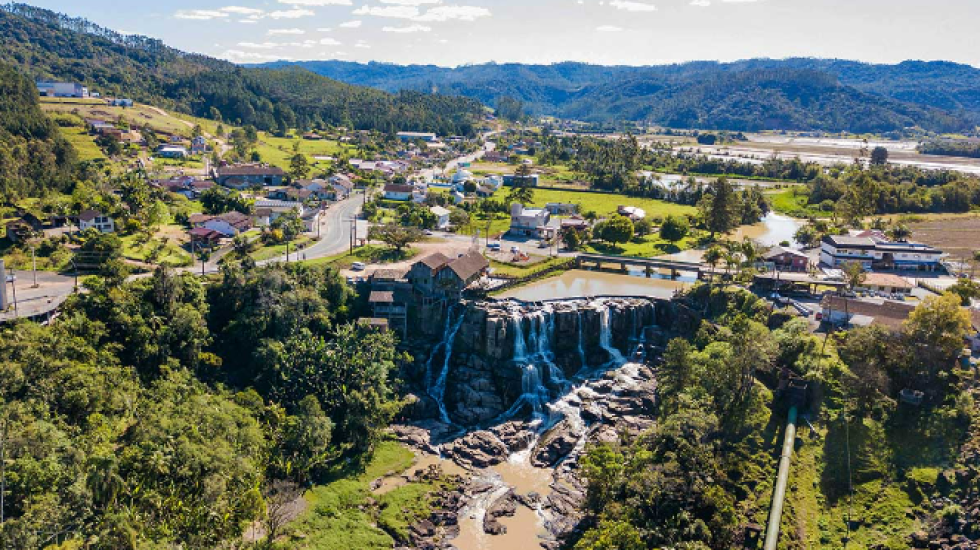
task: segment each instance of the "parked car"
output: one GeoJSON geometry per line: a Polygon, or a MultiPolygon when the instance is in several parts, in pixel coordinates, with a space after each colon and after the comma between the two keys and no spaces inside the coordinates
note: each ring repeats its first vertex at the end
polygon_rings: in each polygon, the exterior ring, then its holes
{"type": "Polygon", "coordinates": [[[520,248],[517,246],[513,246],[510,248],[510,252],[515,254],[520,253],[520,248]]]}
{"type": "Polygon", "coordinates": [[[366,265],[362,262],[355,262],[351,264],[351,269],[354,271],[363,271],[366,269],[366,265]]]}
{"type": "Polygon", "coordinates": [[[491,251],[500,251],[501,249],[501,245],[498,241],[493,243],[489,243],[486,248],[491,251]]]}

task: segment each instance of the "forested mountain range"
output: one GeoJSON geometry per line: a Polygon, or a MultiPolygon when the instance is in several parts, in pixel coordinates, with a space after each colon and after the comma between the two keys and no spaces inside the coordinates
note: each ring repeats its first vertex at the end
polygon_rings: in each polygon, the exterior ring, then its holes
{"type": "Polygon", "coordinates": [[[402,66],[380,63],[364,64],[338,61],[282,62],[264,65],[268,67],[299,66],[330,78],[389,91],[420,90],[466,95],[493,106],[507,96],[523,101],[531,113],[556,115],[591,121],[638,120],[680,127],[744,130],[775,129],[888,132],[915,125],[934,131],[969,130],[980,120],[980,69],[946,62],[907,62],[897,65],[875,65],[851,61],[798,58],[785,60],[756,59],[731,63],[701,62],[646,67],[600,66],[569,62],[550,65],[486,64],[446,68],[429,65],[402,66]]]}
{"type": "Polygon", "coordinates": [[[467,134],[473,131],[473,122],[482,109],[478,102],[460,97],[446,97],[409,91],[393,94],[339,82],[296,67],[277,69],[244,68],[231,63],[174,49],[155,39],[120,34],[86,21],[24,4],[0,5],[0,62],[9,63],[31,78],[49,78],[78,81],[108,96],[126,97],[178,111],[256,127],[261,130],[314,126],[323,123],[384,131],[423,130],[449,134],[467,134]]]}

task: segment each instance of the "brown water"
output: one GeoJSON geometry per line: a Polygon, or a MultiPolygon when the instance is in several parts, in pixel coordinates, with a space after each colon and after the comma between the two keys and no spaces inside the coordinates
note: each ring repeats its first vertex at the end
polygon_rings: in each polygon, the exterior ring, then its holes
{"type": "Polygon", "coordinates": [[[769,213],[761,223],[740,227],[729,237],[737,241],[748,238],[766,246],[775,246],[784,241],[793,243],[796,232],[803,226],[804,222],[795,218],[775,213],[769,213]]]}
{"type": "Polygon", "coordinates": [[[501,298],[514,298],[527,301],[535,301],[596,296],[646,296],[665,299],[671,298],[677,290],[687,287],[690,283],[660,279],[648,279],[643,277],[595,271],[577,270],[569,270],[559,276],[542,280],[504,293],[501,298]]]}
{"type": "Polygon", "coordinates": [[[380,486],[372,491],[375,495],[382,495],[407,484],[407,478],[418,470],[425,470],[431,465],[437,465],[441,466],[444,473],[448,475],[470,476],[469,472],[452,461],[443,459],[435,455],[427,454],[423,454],[416,451],[416,459],[410,467],[403,472],[398,474],[385,477],[380,486]]]}

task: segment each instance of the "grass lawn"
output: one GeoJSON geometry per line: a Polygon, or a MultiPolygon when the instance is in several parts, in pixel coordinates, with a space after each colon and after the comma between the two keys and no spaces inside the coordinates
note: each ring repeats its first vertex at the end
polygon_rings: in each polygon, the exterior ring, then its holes
{"type": "Polygon", "coordinates": [[[190,253],[185,250],[179,243],[170,238],[165,245],[163,239],[153,238],[146,242],[141,242],[139,233],[122,237],[123,247],[123,256],[128,259],[145,262],[158,248],[162,247],[154,264],[175,267],[180,267],[192,265],[194,260],[190,253]]]}
{"type": "Polygon", "coordinates": [[[814,217],[819,218],[826,218],[830,217],[830,213],[823,211],[816,205],[807,205],[807,196],[802,194],[797,195],[798,188],[795,187],[774,192],[767,192],[766,196],[770,200],[773,210],[779,213],[795,217],[804,218],[814,217]]]}
{"type": "Polygon", "coordinates": [[[522,278],[533,275],[545,270],[564,263],[571,263],[571,258],[549,258],[531,265],[521,266],[494,260],[489,261],[495,275],[500,275],[506,277],[522,278]]]}
{"type": "Polygon", "coordinates": [[[419,253],[418,249],[410,248],[398,251],[385,246],[368,245],[356,249],[351,253],[347,253],[305,261],[308,265],[330,265],[338,269],[349,269],[354,262],[376,263],[392,263],[413,258],[419,253]]]}
{"type": "Polygon", "coordinates": [[[689,236],[682,240],[674,243],[669,242],[660,238],[656,235],[649,235],[642,237],[635,237],[630,243],[614,245],[598,242],[584,246],[582,250],[586,252],[609,255],[618,255],[634,257],[652,257],[676,253],[691,248],[697,244],[697,239],[689,236]]]}
{"type": "MultiPolygon", "coordinates": [[[[620,194],[601,193],[586,191],[535,189],[533,205],[541,207],[548,203],[555,202],[579,204],[582,211],[594,210],[599,216],[608,216],[616,213],[618,206],[625,205],[639,207],[646,211],[648,217],[665,217],[672,214],[679,215],[696,214],[696,208],[648,198],[631,197],[620,194]]],[[[508,189],[501,189],[495,196],[506,197],[508,189]]]]}
{"type": "MultiPolygon", "coordinates": [[[[278,244],[280,245],[264,246],[250,253],[250,256],[256,261],[268,260],[279,256],[283,256],[286,252],[287,248],[287,244],[278,244]]],[[[299,250],[312,242],[311,238],[301,235],[288,244],[289,251],[291,257],[299,250]]]]}
{"type": "Polygon", "coordinates": [[[304,495],[310,507],[296,520],[286,527],[287,536],[293,539],[289,547],[313,550],[391,549],[397,540],[403,544],[407,542],[408,528],[411,523],[429,512],[429,494],[438,488],[437,483],[411,483],[379,496],[371,493],[369,485],[373,479],[406,471],[414,463],[414,454],[406,447],[391,441],[379,444],[368,463],[361,471],[336,471],[331,482],[314,487],[304,495]],[[368,498],[374,498],[376,502],[370,505],[368,498]]]}
{"type": "Polygon", "coordinates": [[[167,134],[178,135],[189,138],[192,132],[192,125],[166,112],[162,114],[153,108],[145,105],[138,104],[133,107],[113,107],[100,100],[82,100],[70,98],[47,98],[40,98],[42,109],[48,112],[72,113],[84,118],[100,119],[114,122],[122,117],[136,126],[148,126],[155,131],[167,134]]]}
{"type": "Polygon", "coordinates": [[[291,139],[275,137],[266,133],[259,133],[259,142],[256,148],[263,161],[286,170],[289,169],[290,160],[295,154],[293,148],[295,143],[299,143],[299,152],[307,156],[311,165],[318,165],[322,168],[326,168],[331,164],[327,161],[317,161],[314,156],[331,156],[335,157],[349,148],[336,141],[326,140],[307,140],[300,138],[291,139]]]}
{"type": "Polygon", "coordinates": [[[94,141],[94,137],[89,135],[85,129],[80,127],[60,127],[62,135],[72,144],[76,151],[80,161],[98,160],[106,158],[102,151],[94,141]]]}
{"type": "Polygon", "coordinates": [[[477,214],[473,214],[471,218],[471,223],[467,226],[459,229],[458,233],[466,235],[474,235],[478,230],[482,239],[486,238],[488,234],[493,238],[503,233],[507,232],[510,228],[510,217],[503,214],[498,214],[492,221],[489,230],[487,228],[487,219],[481,215],[477,214]]]}

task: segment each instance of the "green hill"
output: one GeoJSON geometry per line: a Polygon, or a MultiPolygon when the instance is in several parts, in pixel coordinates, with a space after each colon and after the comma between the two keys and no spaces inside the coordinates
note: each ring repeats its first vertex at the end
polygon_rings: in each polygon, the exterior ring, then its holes
{"type": "Polygon", "coordinates": [[[8,4],[0,8],[0,61],[14,65],[30,77],[79,81],[107,96],[125,97],[192,115],[212,118],[269,131],[326,124],[391,132],[401,130],[423,130],[446,134],[472,134],[474,121],[481,111],[481,105],[474,100],[409,91],[393,94],[338,82],[299,68],[271,69],[243,68],[231,63],[170,48],[160,41],[144,37],[123,35],[79,19],[23,4],[8,4]]]}

